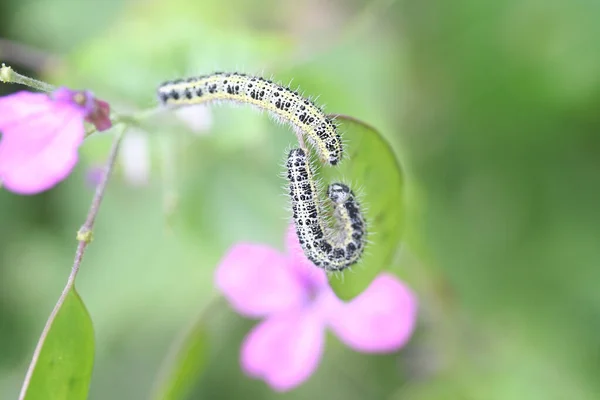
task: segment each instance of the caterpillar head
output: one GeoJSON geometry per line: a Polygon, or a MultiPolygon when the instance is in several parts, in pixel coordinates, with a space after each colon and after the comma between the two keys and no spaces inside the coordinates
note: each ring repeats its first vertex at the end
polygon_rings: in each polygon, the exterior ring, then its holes
{"type": "Polygon", "coordinates": [[[352,195],[352,193],[349,187],[343,184],[339,183],[334,183],[328,186],[328,197],[336,204],[341,204],[347,201],[352,195]]]}

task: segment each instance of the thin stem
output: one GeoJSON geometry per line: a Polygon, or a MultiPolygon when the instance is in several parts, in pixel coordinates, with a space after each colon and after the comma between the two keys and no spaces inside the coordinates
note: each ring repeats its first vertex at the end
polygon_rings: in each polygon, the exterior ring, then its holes
{"type": "Polygon", "coordinates": [[[116,159],[125,128],[117,131],[108,159],[104,168],[104,173],[101,182],[97,187],[94,196],[84,223],[77,233],[78,244],[73,265],[65,287],[62,292],[47,321],[36,347],[30,364],[19,396],[19,400],[24,400],[33,375],[34,370],[40,355],[45,341],[57,315],[73,286],[81,265],[86,248],[93,239],[92,231],[96,217],[98,213],[100,205],[104,196],[109,178],[116,162],[116,159]]]}
{"type": "MultiPolygon", "coordinates": [[[[114,126],[123,124],[128,125],[138,125],[141,121],[150,117],[159,112],[164,111],[164,109],[157,107],[153,107],[151,108],[147,108],[131,114],[120,114],[116,112],[110,112],[110,119],[113,125],[114,126]]],[[[86,128],[85,136],[86,138],[99,131],[93,126],[91,125],[87,130],[86,128]]]]}
{"type": "Polygon", "coordinates": [[[79,242],[71,275],[68,280],[74,280],[79,269],[86,247],[93,239],[92,231],[98,211],[104,196],[110,175],[114,167],[119,148],[126,128],[123,128],[117,132],[104,169],[104,173],[100,182],[96,188],[95,194],[91,204],[85,221],[83,225],[79,230],[77,234],[77,239],[79,242]]]}
{"type": "Polygon", "coordinates": [[[54,86],[42,81],[37,80],[20,74],[14,71],[11,67],[6,65],[3,63],[0,68],[0,82],[7,83],[13,83],[20,84],[31,87],[38,90],[46,92],[51,92],[55,90],[54,86]]]}
{"type": "Polygon", "coordinates": [[[165,222],[168,229],[172,228],[172,220],[177,208],[179,200],[179,196],[176,187],[176,181],[177,177],[176,168],[176,160],[174,140],[177,140],[172,136],[163,136],[160,145],[161,153],[162,191],[163,205],[163,209],[165,217],[165,222]]]}

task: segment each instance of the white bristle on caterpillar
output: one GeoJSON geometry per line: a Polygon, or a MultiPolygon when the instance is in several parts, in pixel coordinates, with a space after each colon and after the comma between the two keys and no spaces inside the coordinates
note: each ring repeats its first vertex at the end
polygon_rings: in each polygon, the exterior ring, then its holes
{"type": "Polygon", "coordinates": [[[340,183],[330,184],[327,191],[328,197],[333,206],[334,228],[329,228],[319,204],[318,194],[313,175],[305,151],[296,147],[289,152],[287,164],[289,188],[296,231],[300,244],[307,258],[317,266],[329,272],[341,271],[359,261],[363,253],[367,239],[366,224],[355,196],[348,186],[340,183]]]}
{"type": "Polygon", "coordinates": [[[162,104],[169,106],[181,106],[223,101],[229,101],[249,104],[268,112],[277,119],[289,123],[300,138],[306,138],[316,150],[323,161],[331,165],[337,165],[343,157],[343,144],[336,125],[333,120],[311,101],[303,97],[298,93],[264,78],[252,76],[240,73],[220,73],[166,82],[158,87],[158,96],[162,104]]]}

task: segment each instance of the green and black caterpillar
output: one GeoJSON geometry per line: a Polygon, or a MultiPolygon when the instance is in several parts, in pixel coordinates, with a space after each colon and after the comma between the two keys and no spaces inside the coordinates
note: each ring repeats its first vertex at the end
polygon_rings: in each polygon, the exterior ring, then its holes
{"type": "MultiPolygon", "coordinates": [[[[158,98],[164,106],[180,106],[221,102],[229,102],[249,104],[268,113],[277,120],[291,125],[298,136],[300,143],[304,147],[304,138],[314,147],[322,161],[332,166],[337,165],[343,157],[343,144],[334,121],[309,99],[303,97],[295,91],[266,79],[239,73],[219,73],[166,82],[158,87],[158,98]]],[[[304,148],[295,148],[290,151],[287,161],[287,174],[290,198],[297,235],[305,255],[317,266],[327,271],[341,271],[358,262],[363,254],[367,238],[366,223],[355,195],[349,187],[341,183],[333,183],[328,186],[327,195],[333,210],[333,227],[329,226],[320,205],[316,182],[304,148]]]]}
{"type": "Polygon", "coordinates": [[[187,105],[226,101],[250,104],[262,110],[268,111],[274,118],[291,125],[296,133],[307,139],[314,147],[323,161],[331,165],[337,165],[342,158],[343,152],[342,142],[335,123],[317,106],[313,102],[288,88],[260,77],[249,76],[241,73],[216,73],[214,74],[163,83],[158,89],[158,96],[161,102],[166,105],[187,105]]]}

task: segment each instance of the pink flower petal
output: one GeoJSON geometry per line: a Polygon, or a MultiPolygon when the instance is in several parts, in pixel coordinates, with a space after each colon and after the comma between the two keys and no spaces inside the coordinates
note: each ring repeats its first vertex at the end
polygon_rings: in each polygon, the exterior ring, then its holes
{"type": "Polygon", "coordinates": [[[78,149],[84,137],[83,119],[94,114],[97,119],[108,118],[101,111],[108,111],[108,104],[95,99],[91,93],[86,91],[75,91],[62,87],[50,94],[34,93],[24,91],[0,98],[0,129],[2,136],[0,143],[0,181],[7,189],[20,194],[33,194],[49,189],[68,176],[78,161],[78,149]]]}
{"type": "Polygon", "coordinates": [[[10,133],[11,125],[27,119],[33,118],[42,114],[52,111],[53,103],[48,95],[43,93],[37,93],[21,91],[16,93],[1,97],[0,98],[0,129],[3,133],[3,137],[10,133]]]}
{"type": "Polygon", "coordinates": [[[219,265],[215,273],[216,285],[238,312],[243,315],[253,317],[264,316],[294,307],[304,302],[308,294],[302,284],[289,268],[287,260],[282,254],[267,246],[255,244],[238,244],[231,248],[219,265]]]}
{"type": "Polygon", "coordinates": [[[298,309],[287,313],[269,317],[254,328],[247,336],[242,346],[241,357],[242,368],[250,376],[262,379],[274,389],[278,391],[287,391],[299,385],[309,378],[316,369],[322,356],[324,344],[324,323],[317,315],[306,309],[298,309]]]}
{"type": "Polygon", "coordinates": [[[296,273],[305,283],[308,287],[315,288],[321,288],[328,285],[327,282],[327,276],[324,270],[321,269],[315,265],[306,257],[298,240],[294,224],[292,223],[288,228],[286,235],[285,243],[290,265],[292,266],[296,273]]]}
{"type": "MultiPolygon", "coordinates": [[[[0,144],[0,180],[7,189],[20,194],[32,194],[49,189],[68,176],[78,159],[77,150],[84,137],[84,130],[81,113],[77,108],[69,106],[53,106],[38,114],[19,120],[4,121],[8,126],[0,125],[3,134],[0,144]]],[[[50,104],[54,104],[51,100],[47,100],[50,104]]],[[[15,111],[22,113],[20,109],[15,111]]]]}
{"type": "Polygon", "coordinates": [[[350,347],[358,351],[379,353],[396,351],[405,345],[411,336],[415,325],[417,313],[417,302],[415,297],[408,287],[391,274],[383,273],[377,277],[365,291],[351,302],[343,304],[334,312],[329,314],[329,325],[339,338],[350,347]]]}

